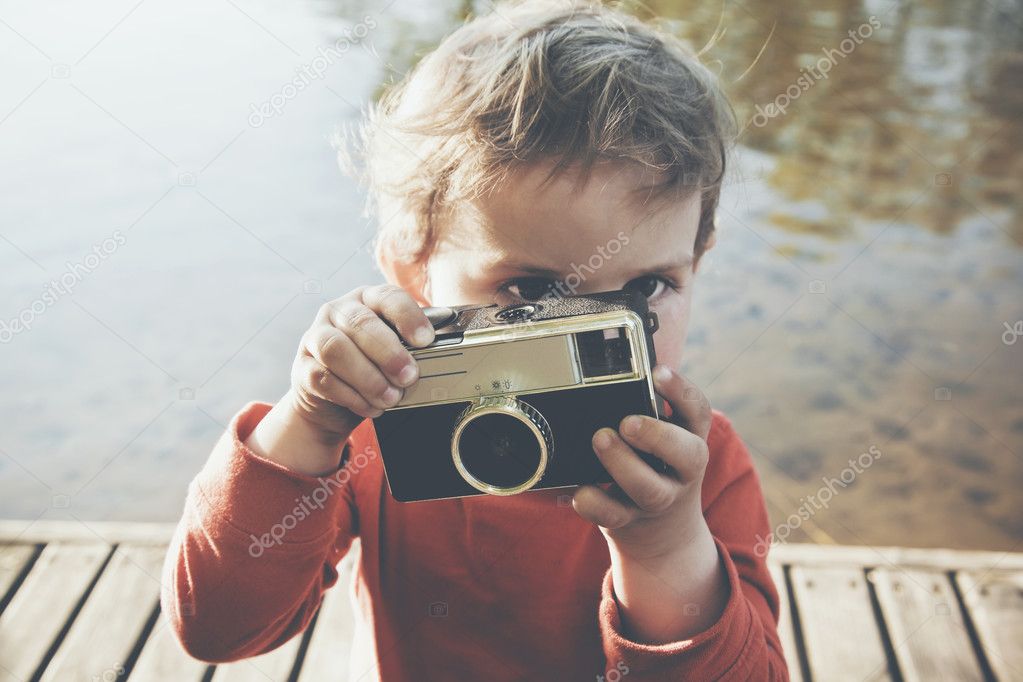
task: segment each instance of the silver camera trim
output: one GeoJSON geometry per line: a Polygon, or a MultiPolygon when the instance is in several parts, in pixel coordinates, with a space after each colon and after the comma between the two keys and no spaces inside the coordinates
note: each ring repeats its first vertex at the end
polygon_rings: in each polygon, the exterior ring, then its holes
{"type": "MultiPolygon", "coordinates": [[[[569,382],[543,383],[541,370],[535,374],[538,388],[495,390],[483,389],[476,393],[462,392],[435,399],[408,401],[408,390],[399,402],[387,411],[460,402],[470,402],[486,396],[508,395],[514,397],[523,393],[581,388],[589,385],[646,379],[654,413],[659,414],[652,379],[647,369],[650,363],[645,336],[647,322],[632,310],[624,309],[554,319],[532,320],[515,324],[506,324],[465,331],[460,342],[410,350],[417,363],[448,357],[468,349],[476,349],[490,345],[501,347],[508,342],[572,334],[571,359],[576,367],[580,367],[580,357],[573,334],[622,326],[628,335],[632,351],[632,372],[588,378],[580,376],[569,382]]],[[[478,366],[478,362],[469,370],[450,373],[431,374],[421,365],[421,374],[417,384],[430,379],[437,379],[450,374],[464,374],[478,366]]],[[[430,388],[431,394],[439,389],[430,388]]]]}
{"type": "Polygon", "coordinates": [[[532,488],[545,474],[549,460],[550,452],[553,448],[552,435],[546,419],[538,410],[510,396],[487,396],[469,405],[459,416],[451,438],[451,453],[456,469],[466,482],[479,491],[498,496],[514,495],[532,488]],[[477,418],[489,414],[498,414],[511,417],[527,426],[537,440],[540,456],[537,468],[524,482],[511,486],[497,486],[482,480],[470,472],[462,460],[460,444],[462,433],[467,426],[477,418]]]}

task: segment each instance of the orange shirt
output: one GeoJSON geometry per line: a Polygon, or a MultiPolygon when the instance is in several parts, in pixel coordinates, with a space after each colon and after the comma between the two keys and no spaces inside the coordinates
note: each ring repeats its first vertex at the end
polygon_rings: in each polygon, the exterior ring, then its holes
{"type": "Polygon", "coordinates": [[[659,645],[636,643],[624,632],[612,584],[607,544],[597,527],[578,516],[568,503],[571,489],[536,491],[508,497],[485,496],[416,503],[396,503],[388,491],[372,421],[364,421],[348,440],[345,466],[330,479],[301,475],[256,455],[242,443],[271,406],[253,402],[238,414],[189,488],[185,509],[164,565],[162,604],[183,646],[195,657],[222,662],[255,655],[281,645],[307,627],[325,591],[337,582],[336,565],[358,536],[362,548],[355,586],[358,612],[349,679],[402,682],[417,680],[782,680],[788,677],[777,633],[778,596],[756,542],[770,533],[760,484],[747,450],[724,415],[715,411],[709,438],[710,459],[702,489],[703,511],[716,542],[730,593],[723,615],[711,628],[688,640],[659,645]]]}

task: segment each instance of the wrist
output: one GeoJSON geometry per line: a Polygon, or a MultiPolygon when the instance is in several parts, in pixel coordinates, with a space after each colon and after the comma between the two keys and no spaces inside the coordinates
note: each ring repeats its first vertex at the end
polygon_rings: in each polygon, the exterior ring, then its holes
{"type": "Polygon", "coordinates": [[[296,434],[301,434],[304,439],[324,448],[335,448],[340,447],[357,425],[358,421],[350,422],[345,419],[340,420],[335,419],[328,424],[321,419],[316,419],[316,412],[304,404],[302,400],[293,390],[289,390],[281,400],[280,404],[283,412],[282,419],[286,420],[292,427],[296,434]]]}
{"type": "Polygon", "coordinates": [[[621,562],[644,566],[648,572],[664,575],[672,573],[684,573],[690,576],[709,573],[717,564],[719,559],[715,541],[702,515],[694,529],[688,533],[676,531],[674,542],[665,547],[645,545],[635,546],[620,544],[609,538],[609,546],[612,562],[621,562]]]}
{"type": "Polygon", "coordinates": [[[609,531],[605,533],[611,554],[617,554],[621,557],[651,565],[666,564],[684,558],[688,564],[688,557],[713,546],[713,538],[701,509],[696,506],[684,512],[673,514],[671,518],[662,517],[646,527],[633,529],[626,527],[623,532],[617,531],[609,531]]]}
{"type": "Polygon", "coordinates": [[[264,417],[246,439],[245,444],[258,455],[304,475],[319,476],[332,473],[340,464],[342,447],[353,429],[339,431],[326,428],[310,419],[298,405],[294,395],[289,391],[264,417]]]}
{"type": "Polygon", "coordinates": [[[669,550],[640,554],[610,544],[612,582],[626,636],[633,640],[653,644],[663,644],[688,639],[710,627],[720,616],[729,597],[727,578],[712,534],[704,521],[686,540],[669,550]]]}

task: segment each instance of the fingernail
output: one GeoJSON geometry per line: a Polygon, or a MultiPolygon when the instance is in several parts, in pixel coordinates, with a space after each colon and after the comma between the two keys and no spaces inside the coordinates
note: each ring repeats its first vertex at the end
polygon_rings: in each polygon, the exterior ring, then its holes
{"type": "Polygon", "coordinates": [[[594,443],[597,448],[604,449],[611,445],[611,437],[606,429],[601,429],[595,434],[594,443]]]}
{"type": "Polygon", "coordinates": [[[414,362],[411,362],[404,367],[403,367],[398,376],[399,382],[403,387],[407,386],[414,382],[418,375],[418,368],[414,362]]]}
{"type": "Polygon", "coordinates": [[[393,405],[397,403],[401,396],[401,392],[392,386],[390,386],[382,393],[381,397],[383,402],[388,405],[393,405]]]}
{"type": "Polygon", "coordinates": [[[423,326],[416,329],[413,333],[413,343],[417,346],[424,346],[430,343],[434,333],[432,327],[423,326]]]}
{"type": "Polygon", "coordinates": [[[629,416],[624,419],[621,424],[621,430],[625,435],[632,436],[637,435],[640,429],[640,419],[635,416],[629,416]]]}
{"type": "Polygon", "coordinates": [[[671,380],[672,374],[669,368],[663,365],[658,365],[654,371],[654,376],[655,380],[661,383],[671,380]]]}

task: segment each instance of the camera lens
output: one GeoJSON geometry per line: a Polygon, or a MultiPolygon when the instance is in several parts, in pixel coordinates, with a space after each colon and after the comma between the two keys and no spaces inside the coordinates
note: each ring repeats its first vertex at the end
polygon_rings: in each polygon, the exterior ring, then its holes
{"type": "Polygon", "coordinates": [[[482,492],[499,495],[510,495],[528,489],[538,482],[546,469],[551,443],[549,428],[545,419],[532,407],[509,396],[484,398],[465,410],[458,420],[452,440],[452,452],[456,468],[468,483],[482,492]]]}
{"type": "Polygon", "coordinates": [[[531,430],[524,424],[513,417],[495,414],[487,414],[479,417],[468,424],[461,434],[460,448],[464,466],[475,478],[501,488],[510,488],[521,484],[534,475],[540,461],[540,445],[531,430]]]}

